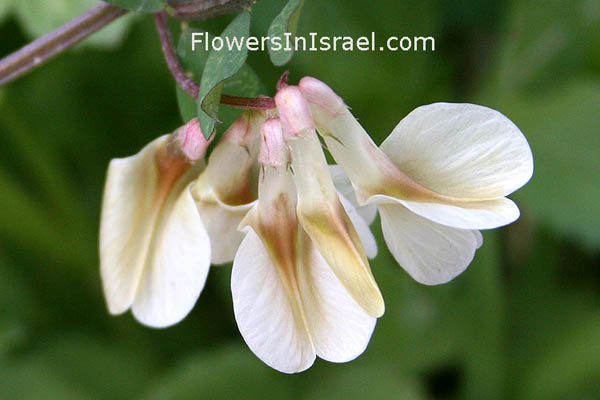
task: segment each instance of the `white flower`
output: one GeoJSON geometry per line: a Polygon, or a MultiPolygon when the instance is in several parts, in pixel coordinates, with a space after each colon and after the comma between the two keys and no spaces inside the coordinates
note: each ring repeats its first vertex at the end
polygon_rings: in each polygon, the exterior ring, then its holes
{"type": "Polygon", "coordinates": [[[191,191],[206,229],[211,239],[212,256],[211,263],[216,264],[221,264],[233,261],[235,253],[244,236],[241,232],[237,231],[240,221],[256,201],[256,183],[258,176],[258,168],[257,157],[261,127],[266,117],[257,112],[246,112],[227,130],[210,155],[207,166],[198,179],[191,187],[191,191]]]}
{"type": "Polygon", "coordinates": [[[316,134],[314,122],[308,104],[297,86],[288,86],[277,93],[275,100],[280,117],[286,143],[289,148],[294,181],[298,192],[297,215],[304,229],[354,300],[370,315],[378,317],[384,313],[384,303],[370,270],[359,232],[371,235],[368,228],[362,229],[366,224],[355,212],[351,213],[357,217],[352,220],[345,210],[344,203],[351,205],[346,200],[342,201],[332,181],[320,143],[316,134]]]}
{"type": "Polygon", "coordinates": [[[263,128],[263,138],[259,159],[262,167],[259,180],[258,201],[241,223],[245,236],[234,258],[231,285],[236,322],[248,346],[260,359],[277,370],[288,373],[303,371],[312,365],[317,355],[325,360],[340,362],[352,360],[363,352],[369,341],[377,319],[384,311],[383,300],[371,273],[357,231],[370,234],[366,223],[346,200],[339,197],[334,187],[306,104],[297,104],[300,94],[297,88],[289,87],[279,91],[276,100],[281,119],[268,119],[263,128]]]}
{"type": "Polygon", "coordinates": [[[194,305],[204,286],[210,264],[210,246],[209,239],[189,189],[189,185],[203,167],[203,159],[208,143],[202,135],[196,119],[171,134],[160,137],[146,146],[136,155],[126,158],[112,160],[109,165],[104,192],[100,229],[100,254],[101,274],[106,301],[111,314],[120,314],[130,309],[137,320],[150,327],[165,327],[176,323],[185,317],[194,305]]]}
{"type": "Polygon", "coordinates": [[[520,130],[507,118],[495,110],[472,104],[437,103],[417,108],[402,120],[379,148],[373,142],[339,97],[325,84],[313,78],[306,77],[298,84],[310,104],[317,127],[334,159],[346,172],[355,189],[360,204],[376,204],[381,215],[383,234],[389,249],[402,267],[416,280],[425,284],[439,284],[451,280],[465,269],[473,258],[475,251],[483,241],[478,230],[498,227],[512,222],[518,218],[519,210],[512,201],[505,197],[525,184],[533,174],[533,161],[530,147],[520,130]]]}

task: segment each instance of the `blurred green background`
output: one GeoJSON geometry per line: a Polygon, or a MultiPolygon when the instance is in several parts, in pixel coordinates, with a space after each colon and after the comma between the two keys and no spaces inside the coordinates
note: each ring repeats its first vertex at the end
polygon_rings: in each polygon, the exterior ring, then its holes
{"type": "MultiPolygon", "coordinates": [[[[402,117],[417,106],[437,101],[476,102],[502,111],[522,129],[534,150],[535,174],[531,182],[513,196],[523,212],[520,220],[509,227],[484,233],[485,241],[468,270],[446,286],[428,287],[416,283],[391,259],[375,223],[381,252],[371,264],[388,306],[364,355],[349,364],[332,364],[320,360],[307,372],[290,376],[273,371],[252,355],[238,333],[233,316],[229,287],[230,266],[213,268],[195,309],[181,324],[162,330],[145,329],[129,315],[109,317],[101,291],[97,250],[100,201],[108,160],[133,154],[152,139],[181,125],[174,84],[164,63],[151,16],[129,16],[31,74],[0,89],[0,399],[8,399],[358,399],[600,399],[600,2],[596,0],[551,1],[523,0],[502,1],[484,0],[321,1],[306,0],[299,31],[329,35],[426,36],[436,37],[436,52],[337,52],[296,54],[288,66],[292,83],[307,74],[328,82],[347,102],[378,144],[402,117]]],[[[0,57],[7,54],[94,4],[93,0],[0,0],[0,57]]],[[[278,0],[262,0],[253,7],[253,34],[262,35],[285,2],[278,0]]],[[[272,88],[283,69],[270,64],[266,53],[250,53],[249,62],[273,94],[272,88]]],[[[216,34],[232,17],[223,17],[200,25],[216,34]]]]}

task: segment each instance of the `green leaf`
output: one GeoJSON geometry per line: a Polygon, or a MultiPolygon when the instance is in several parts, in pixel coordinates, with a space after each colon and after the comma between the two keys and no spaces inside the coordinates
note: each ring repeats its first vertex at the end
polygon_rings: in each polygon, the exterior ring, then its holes
{"type": "Polygon", "coordinates": [[[530,213],[540,222],[549,224],[563,233],[581,239],[592,249],[600,249],[600,202],[600,169],[598,165],[600,142],[598,131],[600,124],[600,114],[597,109],[600,102],[600,83],[592,81],[580,81],[554,90],[546,94],[541,98],[527,97],[517,98],[500,105],[499,109],[506,113],[522,130],[530,143],[533,151],[535,167],[534,177],[516,196],[524,213],[530,213]]]}
{"type": "MultiPolygon", "coordinates": [[[[54,2],[46,0],[28,0],[26,1],[15,1],[13,4],[14,10],[20,23],[29,36],[33,38],[41,36],[55,29],[81,14],[91,7],[98,4],[98,0],[63,1],[59,6],[54,2]]],[[[125,15],[84,40],[81,44],[102,47],[113,47],[119,44],[123,38],[130,24],[135,20],[134,16],[125,15]]],[[[3,6],[0,6],[0,20],[1,18],[1,10],[3,6]]]]}
{"type": "Polygon", "coordinates": [[[183,122],[186,123],[197,116],[197,103],[195,99],[194,99],[178,85],[176,85],[176,93],[179,111],[183,122]]]}
{"type": "MultiPolygon", "coordinates": [[[[206,35],[207,40],[212,40],[213,36],[210,33],[197,29],[189,31],[183,31],[180,37],[177,48],[177,54],[184,69],[191,78],[196,81],[200,81],[204,71],[210,52],[205,50],[204,46],[198,45],[192,52],[192,40],[193,34],[199,34],[206,35]]],[[[256,73],[248,64],[244,64],[233,76],[225,80],[223,89],[223,93],[236,96],[254,97],[267,91],[262,82],[256,73]]]]}
{"type": "Polygon", "coordinates": [[[241,69],[246,60],[248,51],[246,47],[241,45],[241,39],[249,37],[250,17],[249,11],[243,11],[227,26],[220,37],[223,39],[223,48],[219,51],[213,49],[208,56],[200,84],[200,88],[198,98],[198,117],[202,131],[207,138],[212,135],[218,116],[219,104],[224,81],[232,76],[241,69]],[[234,43],[235,40],[241,46],[235,46],[231,49],[228,48],[228,43],[234,43]]]}
{"type": "MultiPolygon", "coordinates": [[[[189,31],[183,31],[178,42],[177,54],[183,67],[191,78],[198,82],[202,76],[209,54],[202,45],[197,46],[192,52],[192,40],[193,34],[201,34],[209,40],[211,40],[213,36],[206,32],[199,30],[193,30],[189,31]]],[[[261,93],[265,93],[266,89],[256,73],[248,64],[244,64],[241,69],[230,78],[226,79],[223,86],[223,93],[234,96],[255,97],[261,93]]],[[[177,98],[180,112],[184,123],[197,116],[197,102],[177,85],[177,98]]],[[[223,123],[219,125],[223,129],[227,129],[232,122],[240,116],[241,110],[233,107],[225,106],[221,106],[219,110],[219,118],[223,123]]]]}
{"type": "Polygon", "coordinates": [[[139,12],[152,13],[161,11],[166,5],[166,0],[105,0],[109,3],[111,3],[119,7],[139,12]]]}
{"type": "Polygon", "coordinates": [[[286,49],[286,37],[288,35],[292,41],[296,33],[299,18],[304,1],[302,0],[289,0],[287,4],[272,22],[268,30],[268,35],[271,39],[268,50],[272,63],[277,66],[281,66],[289,62],[293,55],[293,50],[286,49]],[[273,38],[278,38],[280,46],[273,42],[273,38]]]}

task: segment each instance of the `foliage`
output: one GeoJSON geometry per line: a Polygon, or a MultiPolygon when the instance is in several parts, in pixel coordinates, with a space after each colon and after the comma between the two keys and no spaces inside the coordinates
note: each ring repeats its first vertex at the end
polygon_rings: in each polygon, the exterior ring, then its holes
{"type": "Polygon", "coordinates": [[[293,54],[293,50],[285,48],[285,35],[290,33],[290,39],[293,40],[296,32],[301,10],[304,2],[303,0],[289,0],[285,6],[272,22],[270,26],[269,25],[268,36],[273,39],[278,38],[282,47],[278,49],[272,41],[268,49],[271,60],[275,66],[281,66],[289,62],[293,54]]]}
{"type": "MultiPolygon", "coordinates": [[[[246,60],[248,49],[244,46],[235,46],[227,47],[226,43],[232,43],[236,39],[240,40],[245,37],[249,37],[250,21],[251,19],[249,11],[242,11],[227,27],[220,36],[224,44],[221,49],[212,49],[208,55],[203,69],[198,96],[198,117],[202,131],[207,139],[212,135],[215,124],[218,119],[218,112],[220,104],[220,100],[225,80],[234,76],[243,66],[246,60]]],[[[192,69],[198,70],[193,64],[192,69]]]]}

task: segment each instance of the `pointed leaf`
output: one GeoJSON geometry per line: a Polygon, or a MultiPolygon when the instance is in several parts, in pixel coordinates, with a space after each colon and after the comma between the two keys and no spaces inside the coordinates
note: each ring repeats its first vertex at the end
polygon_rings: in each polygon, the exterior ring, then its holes
{"type": "MultiPolygon", "coordinates": [[[[196,43],[192,52],[192,43],[194,36],[200,34],[200,40],[212,40],[213,36],[209,33],[199,29],[183,30],[178,43],[177,53],[181,63],[190,78],[196,82],[200,82],[208,57],[210,53],[202,43],[196,43]]],[[[254,97],[267,91],[257,74],[248,64],[244,64],[233,76],[225,80],[222,93],[230,95],[248,97],[254,97]]],[[[180,112],[184,123],[197,116],[198,102],[177,86],[177,95],[180,112]]],[[[227,129],[231,123],[241,115],[241,110],[228,106],[221,106],[219,109],[219,119],[222,123],[223,129],[227,129]]]]}
{"type": "Polygon", "coordinates": [[[286,37],[289,37],[289,41],[293,43],[294,38],[303,3],[303,0],[289,0],[285,6],[272,22],[268,31],[268,36],[272,39],[269,43],[269,55],[274,65],[281,66],[287,63],[293,57],[294,49],[287,49],[286,42],[286,37]],[[274,37],[279,39],[280,46],[273,42],[274,37]]]}
{"type": "Polygon", "coordinates": [[[198,117],[202,130],[207,138],[212,135],[218,116],[219,104],[221,95],[223,88],[223,83],[226,79],[231,77],[242,68],[246,60],[248,49],[242,45],[242,38],[247,38],[249,34],[250,21],[251,17],[249,11],[243,11],[227,26],[221,35],[223,42],[223,48],[219,51],[213,49],[210,53],[206,62],[201,81],[198,97],[198,117]]]}

